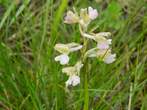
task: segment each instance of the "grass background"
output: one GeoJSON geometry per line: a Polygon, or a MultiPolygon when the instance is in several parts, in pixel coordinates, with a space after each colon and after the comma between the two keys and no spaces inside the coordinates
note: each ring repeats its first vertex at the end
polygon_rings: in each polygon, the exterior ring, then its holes
{"type": "MultiPolygon", "coordinates": [[[[91,70],[88,77],[89,99],[89,110],[147,110],[147,32],[147,0],[97,0],[97,2],[94,0],[0,0],[0,110],[83,110],[84,103],[83,74],[85,73],[81,73],[81,83],[79,86],[71,88],[69,93],[65,90],[65,81],[67,80],[67,76],[61,72],[62,67],[58,63],[54,61],[55,53],[53,48],[55,43],[60,42],[65,43],[73,41],[80,43],[82,42],[79,30],[77,25],[68,25],[63,23],[63,19],[67,10],[72,9],[73,6],[78,10],[86,7],[91,6],[97,9],[99,13],[99,17],[89,26],[89,31],[95,30],[95,32],[108,31],[112,33],[113,44],[112,42],[113,51],[117,54],[117,59],[114,63],[109,65],[99,62],[95,59],[90,61],[91,70]]],[[[71,54],[71,59],[70,64],[73,64],[77,61],[79,54],[71,54]]]]}

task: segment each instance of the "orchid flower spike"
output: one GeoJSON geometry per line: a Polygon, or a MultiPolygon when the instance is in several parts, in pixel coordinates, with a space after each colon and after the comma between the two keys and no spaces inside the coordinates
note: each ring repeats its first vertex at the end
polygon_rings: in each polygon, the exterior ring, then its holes
{"type": "Polygon", "coordinates": [[[71,42],[73,43],[63,44],[56,44],[54,48],[56,48],[54,49],[61,53],[61,55],[55,57],[55,61],[59,61],[61,65],[63,65],[68,64],[69,60],[69,58],[68,54],[71,52],[73,52],[81,49],[82,47],[83,46],[77,43],[71,42]]]}
{"type": "MultiPolygon", "coordinates": [[[[80,13],[77,13],[76,10],[72,11],[71,10],[67,11],[66,15],[64,19],[64,23],[71,24],[77,23],[79,24],[79,28],[81,35],[82,36],[86,38],[90,39],[96,42],[97,44],[97,46],[91,49],[87,50],[87,47],[88,49],[90,45],[87,46],[88,41],[87,44],[85,40],[84,38],[84,43],[85,47],[81,53],[82,53],[82,61],[85,62],[85,59],[89,57],[95,57],[107,64],[113,63],[116,59],[116,54],[112,54],[110,46],[112,41],[112,39],[108,38],[112,35],[111,34],[110,32],[90,33],[87,32],[88,26],[91,22],[91,21],[96,19],[98,16],[99,15],[96,9],[91,8],[93,7],[89,7],[87,8],[80,9],[80,13]],[[85,51],[86,49],[86,53],[85,51]],[[83,55],[84,53],[84,57],[83,55]]],[[[84,46],[74,42],[71,43],[63,44],[59,43],[55,45],[54,49],[60,53],[61,54],[55,57],[55,61],[59,61],[61,65],[64,65],[69,63],[69,54],[79,50],[84,46]]],[[[80,71],[83,66],[82,62],[80,61],[78,61],[74,66],[70,66],[62,68],[62,73],[64,73],[68,76],[68,80],[66,82],[65,81],[66,87],[71,86],[75,86],[79,84],[80,82],[80,71]]]]}

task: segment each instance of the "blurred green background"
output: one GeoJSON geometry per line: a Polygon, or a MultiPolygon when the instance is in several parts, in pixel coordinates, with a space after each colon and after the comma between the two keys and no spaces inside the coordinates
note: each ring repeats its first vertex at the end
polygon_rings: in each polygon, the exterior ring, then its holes
{"type": "MultiPolygon", "coordinates": [[[[65,82],[68,77],[61,72],[62,66],[54,61],[55,54],[53,47],[58,42],[67,43],[73,41],[81,43],[81,36],[77,25],[68,25],[63,23],[63,19],[67,11],[68,10],[74,7],[78,10],[91,6],[99,11],[99,17],[93,21],[89,28],[89,31],[94,30],[96,32],[107,31],[111,32],[113,41],[112,43],[113,51],[117,54],[117,58],[114,63],[109,65],[93,60],[90,62],[91,70],[88,77],[89,99],[89,110],[147,110],[147,0],[0,0],[0,110],[83,110],[84,101],[83,80],[81,73],[81,83],[79,86],[70,88],[69,92],[66,91],[65,86],[65,82]]],[[[73,64],[77,61],[79,54],[71,54],[71,59],[70,64],[73,64]]]]}

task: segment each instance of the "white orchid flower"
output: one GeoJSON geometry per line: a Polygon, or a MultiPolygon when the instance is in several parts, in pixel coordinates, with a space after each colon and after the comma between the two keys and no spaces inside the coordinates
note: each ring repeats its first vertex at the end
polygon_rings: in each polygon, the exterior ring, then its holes
{"type": "Polygon", "coordinates": [[[79,13],[80,16],[78,16],[78,15],[75,11],[75,13],[70,10],[66,13],[66,15],[64,19],[64,23],[70,24],[79,23],[83,28],[84,29],[86,30],[89,24],[92,20],[97,19],[95,18],[99,15],[98,14],[97,10],[92,8],[93,7],[87,7],[89,8],[84,8],[83,10],[83,7],[80,11],[80,15],[79,13]]]}
{"type": "Polygon", "coordinates": [[[73,43],[63,44],[56,44],[54,48],[56,48],[54,49],[61,53],[61,55],[55,57],[55,61],[59,61],[61,65],[63,65],[68,64],[69,60],[69,58],[68,54],[75,51],[80,50],[82,47],[83,46],[77,43],[71,42],[73,43]]]}
{"type": "Polygon", "coordinates": [[[109,64],[115,61],[116,54],[111,54],[111,49],[100,49],[97,47],[92,49],[91,49],[86,52],[85,56],[88,57],[96,57],[100,59],[106,63],[107,64],[109,64]]]}
{"type": "Polygon", "coordinates": [[[66,87],[71,86],[75,86],[79,84],[80,82],[80,77],[76,75],[73,75],[68,77],[70,78],[64,83],[66,83],[66,87]]]}
{"type": "Polygon", "coordinates": [[[106,32],[104,33],[103,31],[102,33],[98,33],[98,34],[92,36],[91,39],[95,40],[97,43],[97,47],[100,49],[108,49],[110,44],[111,44],[112,40],[113,39],[108,39],[105,37],[110,36],[110,33],[106,32]]]}
{"type": "Polygon", "coordinates": [[[93,20],[97,18],[98,14],[97,10],[92,8],[93,7],[88,7],[88,14],[90,19],[93,20]]]}
{"type": "Polygon", "coordinates": [[[90,20],[87,10],[87,8],[83,9],[81,9],[80,12],[80,17],[79,24],[84,28],[82,29],[87,29],[88,26],[91,20],[90,20]]]}
{"type": "Polygon", "coordinates": [[[107,39],[106,37],[110,36],[112,34],[109,32],[104,32],[96,34],[91,35],[93,34],[88,34],[81,31],[80,31],[83,36],[90,39],[95,40],[97,43],[97,47],[100,49],[108,49],[110,44],[111,44],[112,40],[113,39],[107,39]]]}
{"type": "Polygon", "coordinates": [[[98,14],[97,10],[92,8],[93,7],[90,7],[82,9],[80,11],[80,18],[79,22],[80,24],[83,28],[87,28],[87,27],[91,21],[92,20],[97,19],[95,18],[99,15],[98,14]]]}
{"type": "Polygon", "coordinates": [[[56,57],[55,56],[55,61],[59,61],[61,65],[63,65],[68,64],[69,60],[69,59],[68,55],[64,54],[62,54],[60,55],[56,57]]]}
{"type": "Polygon", "coordinates": [[[79,19],[78,15],[77,15],[71,11],[68,11],[64,19],[64,23],[70,24],[77,23],[78,23],[79,19]]]}
{"type": "Polygon", "coordinates": [[[108,49],[110,44],[111,44],[112,40],[113,39],[107,39],[103,37],[103,39],[99,39],[99,41],[97,38],[97,47],[100,49],[108,49]]]}
{"type": "Polygon", "coordinates": [[[97,48],[93,48],[87,51],[85,55],[88,57],[95,57],[102,58],[108,53],[112,51],[109,49],[100,49],[96,47],[97,48]]]}
{"type": "Polygon", "coordinates": [[[108,54],[110,55],[106,55],[103,60],[106,64],[108,64],[113,63],[116,59],[116,54],[108,54]]]}
{"type": "Polygon", "coordinates": [[[99,50],[97,53],[97,57],[98,57],[104,61],[104,63],[109,64],[114,62],[116,58],[116,54],[112,54],[111,51],[111,49],[102,49],[104,50],[99,50]]]}
{"type": "Polygon", "coordinates": [[[74,66],[66,67],[62,69],[62,72],[67,74],[69,76],[75,75],[79,75],[80,74],[80,70],[83,66],[83,65],[80,60],[79,62],[77,62],[74,66]]]}
{"type": "Polygon", "coordinates": [[[66,82],[66,86],[73,85],[71,86],[75,86],[80,83],[80,79],[79,74],[80,74],[80,70],[83,66],[83,65],[80,60],[79,62],[77,62],[74,66],[68,67],[63,68],[62,71],[62,72],[67,74],[69,77],[69,78],[66,82]]]}
{"type": "Polygon", "coordinates": [[[97,42],[107,40],[108,37],[112,35],[111,34],[110,32],[101,32],[99,33],[98,33],[94,35],[93,34],[93,39],[97,42]]]}
{"type": "Polygon", "coordinates": [[[96,19],[96,18],[98,15],[98,14],[97,10],[92,8],[93,7],[89,7],[87,8],[81,9],[80,12],[80,17],[83,21],[84,20],[85,23],[90,21],[96,19]]]}

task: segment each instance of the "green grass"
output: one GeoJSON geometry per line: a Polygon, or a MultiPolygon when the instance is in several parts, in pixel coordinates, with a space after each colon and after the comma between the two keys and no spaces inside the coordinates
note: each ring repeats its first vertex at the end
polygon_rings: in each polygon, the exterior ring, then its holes
{"type": "MultiPolygon", "coordinates": [[[[147,110],[147,37],[146,39],[147,31],[147,6],[145,0],[119,0],[120,2],[116,0],[105,0],[107,1],[98,0],[102,2],[97,3],[93,0],[69,0],[74,2],[68,3],[68,0],[25,0],[22,3],[16,2],[21,0],[0,0],[0,10],[4,10],[0,14],[0,110],[85,110],[110,110],[147,110]],[[84,85],[84,73],[81,73],[81,84],[76,87],[72,87],[68,93],[65,87],[65,81],[67,80],[67,76],[61,72],[62,66],[53,60],[56,54],[53,48],[57,42],[67,43],[73,41],[81,43],[81,36],[77,25],[68,25],[63,23],[63,19],[67,10],[72,9],[74,6],[78,11],[79,9],[90,6],[98,9],[99,13],[99,17],[89,26],[89,31],[95,30],[95,32],[108,31],[112,33],[113,44],[112,42],[113,51],[117,54],[117,60],[112,64],[108,65],[100,62],[94,59],[90,60],[88,65],[91,69],[89,72],[86,87],[88,90],[85,94],[84,85]],[[83,104],[88,102],[88,105],[83,104]]],[[[79,57],[77,53],[76,55],[72,55],[70,63],[75,64],[79,57]]]]}

